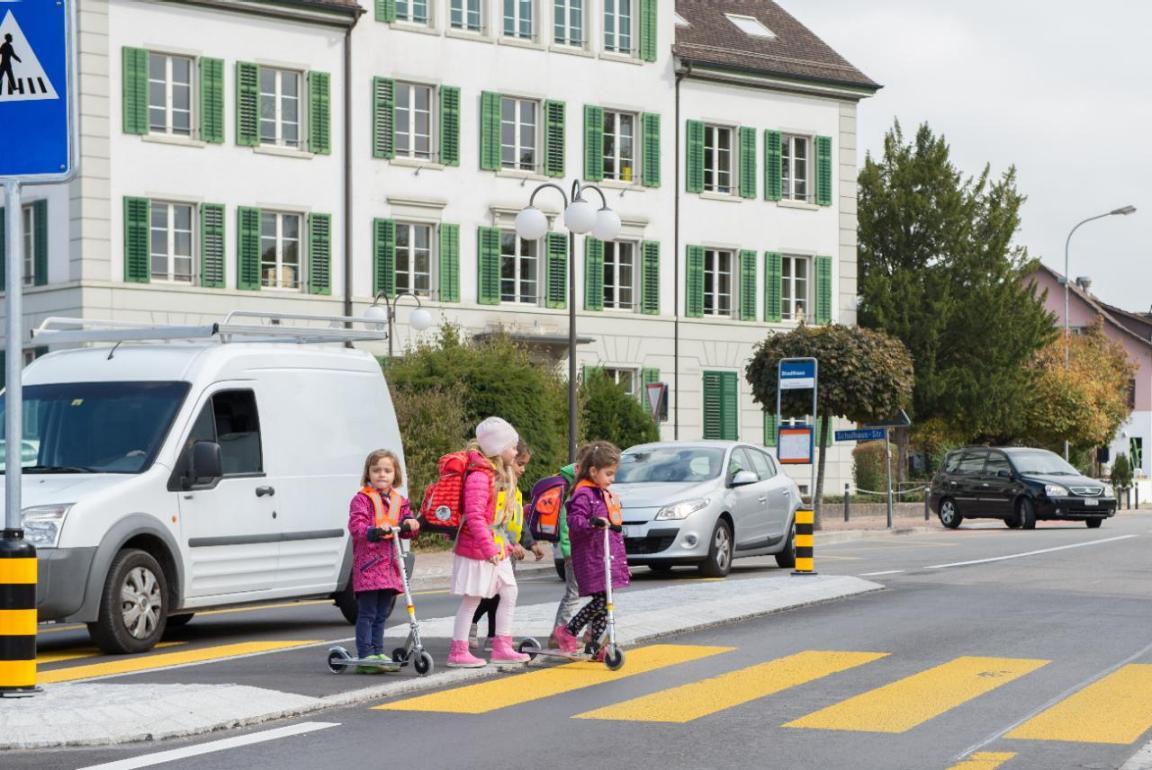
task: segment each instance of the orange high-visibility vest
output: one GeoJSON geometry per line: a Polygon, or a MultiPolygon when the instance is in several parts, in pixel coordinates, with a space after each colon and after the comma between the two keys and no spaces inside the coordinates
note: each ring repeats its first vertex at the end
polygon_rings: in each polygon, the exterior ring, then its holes
{"type": "MultiPolygon", "coordinates": [[[[401,497],[394,489],[389,492],[389,504],[386,510],[380,491],[370,486],[366,486],[360,491],[372,501],[374,509],[374,524],[377,529],[387,526],[394,528],[398,527],[401,507],[401,497]]],[[[388,534],[383,537],[388,540],[392,535],[388,534]]]]}
{"type": "Polygon", "coordinates": [[[622,523],[622,506],[619,497],[608,490],[602,488],[588,480],[582,480],[576,484],[576,489],[587,487],[597,489],[602,489],[609,514],[608,518],[611,525],[619,527],[622,523]]]}

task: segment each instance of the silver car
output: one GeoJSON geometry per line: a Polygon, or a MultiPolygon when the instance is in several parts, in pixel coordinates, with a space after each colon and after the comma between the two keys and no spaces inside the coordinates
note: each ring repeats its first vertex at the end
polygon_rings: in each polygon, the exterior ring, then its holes
{"type": "Polygon", "coordinates": [[[794,567],[794,514],[802,500],[797,486],[764,448],[731,441],[702,441],[698,442],[665,442],[633,446],[624,452],[613,488],[622,501],[624,533],[629,565],[646,565],[657,571],[666,571],[677,565],[696,565],[705,576],[727,576],[734,558],[773,554],[779,567],[794,567]]]}

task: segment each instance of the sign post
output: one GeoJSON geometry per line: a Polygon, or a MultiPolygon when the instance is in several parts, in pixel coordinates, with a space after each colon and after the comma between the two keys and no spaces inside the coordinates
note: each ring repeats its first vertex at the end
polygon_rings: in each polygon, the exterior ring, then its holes
{"type": "Polygon", "coordinates": [[[75,0],[22,0],[18,3],[0,5],[0,125],[4,130],[3,148],[0,152],[0,182],[4,186],[6,250],[5,419],[5,518],[0,540],[0,605],[8,609],[0,618],[0,648],[5,666],[0,669],[0,696],[20,696],[37,692],[35,659],[36,607],[35,601],[36,561],[35,548],[22,538],[22,459],[23,277],[22,185],[62,183],[71,179],[77,171],[78,129],[76,117],[75,0]]]}
{"type": "MultiPolygon", "coordinates": [[[[777,445],[778,458],[782,464],[802,464],[806,462],[811,465],[809,496],[814,508],[816,489],[816,461],[814,449],[815,426],[818,420],[817,402],[818,398],[818,361],[814,357],[780,359],[778,363],[778,381],[776,407],[777,445]],[[812,390],[811,425],[782,427],[782,394],[792,390],[812,390]],[[804,455],[798,452],[805,438],[807,439],[807,451],[804,455]]],[[[815,526],[820,526],[817,520],[815,526]]]]}

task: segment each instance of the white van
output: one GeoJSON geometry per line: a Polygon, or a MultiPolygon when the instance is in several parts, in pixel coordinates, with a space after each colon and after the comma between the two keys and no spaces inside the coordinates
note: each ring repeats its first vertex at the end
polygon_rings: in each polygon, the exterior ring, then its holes
{"type": "MultiPolygon", "coordinates": [[[[24,374],[24,433],[36,456],[23,462],[23,529],[39,554],[38,618],[87,624],[94,642],[107,653],[136,653],[153,647],[169,625],[186,623],[196,610],[288,598],[332,597],[351,622],[356,616],[350,581],[351,549],[346,527],[348,502],[359,486],[364,457],[380,446],[401,453],[401,440],[388,389],[378,362],[368,353],[334,345],[292,344],[304,338],[258,341],[260,335],[230,336],[214,325],[202,340],[136,342],[53,352],[30,364],[24,374]]],[[[131,335],[114,329],[104,339],[131,335]]]]}

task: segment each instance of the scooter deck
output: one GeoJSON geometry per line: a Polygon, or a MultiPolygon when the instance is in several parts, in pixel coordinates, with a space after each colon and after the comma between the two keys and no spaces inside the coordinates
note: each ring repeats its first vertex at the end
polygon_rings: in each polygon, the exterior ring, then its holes
{"type": "Polygon", "coordinates": [[[524,650],[525,653],[537,656],[560,658],[575,661],[590,661],[594,658],[593,654],[585,652],[569,653],[558,649],[544,648],[545,649],[534,650],[529,653],[528,650],[524,650]]]}
{"type": "Polygon", "coordinates": [[[344,667],[351,667],[356,666],[381,668],[392,671],[399,671],[402,666],[402,664],[389,660],[350,658],[332,662],[333,665],[344,667]]]}

